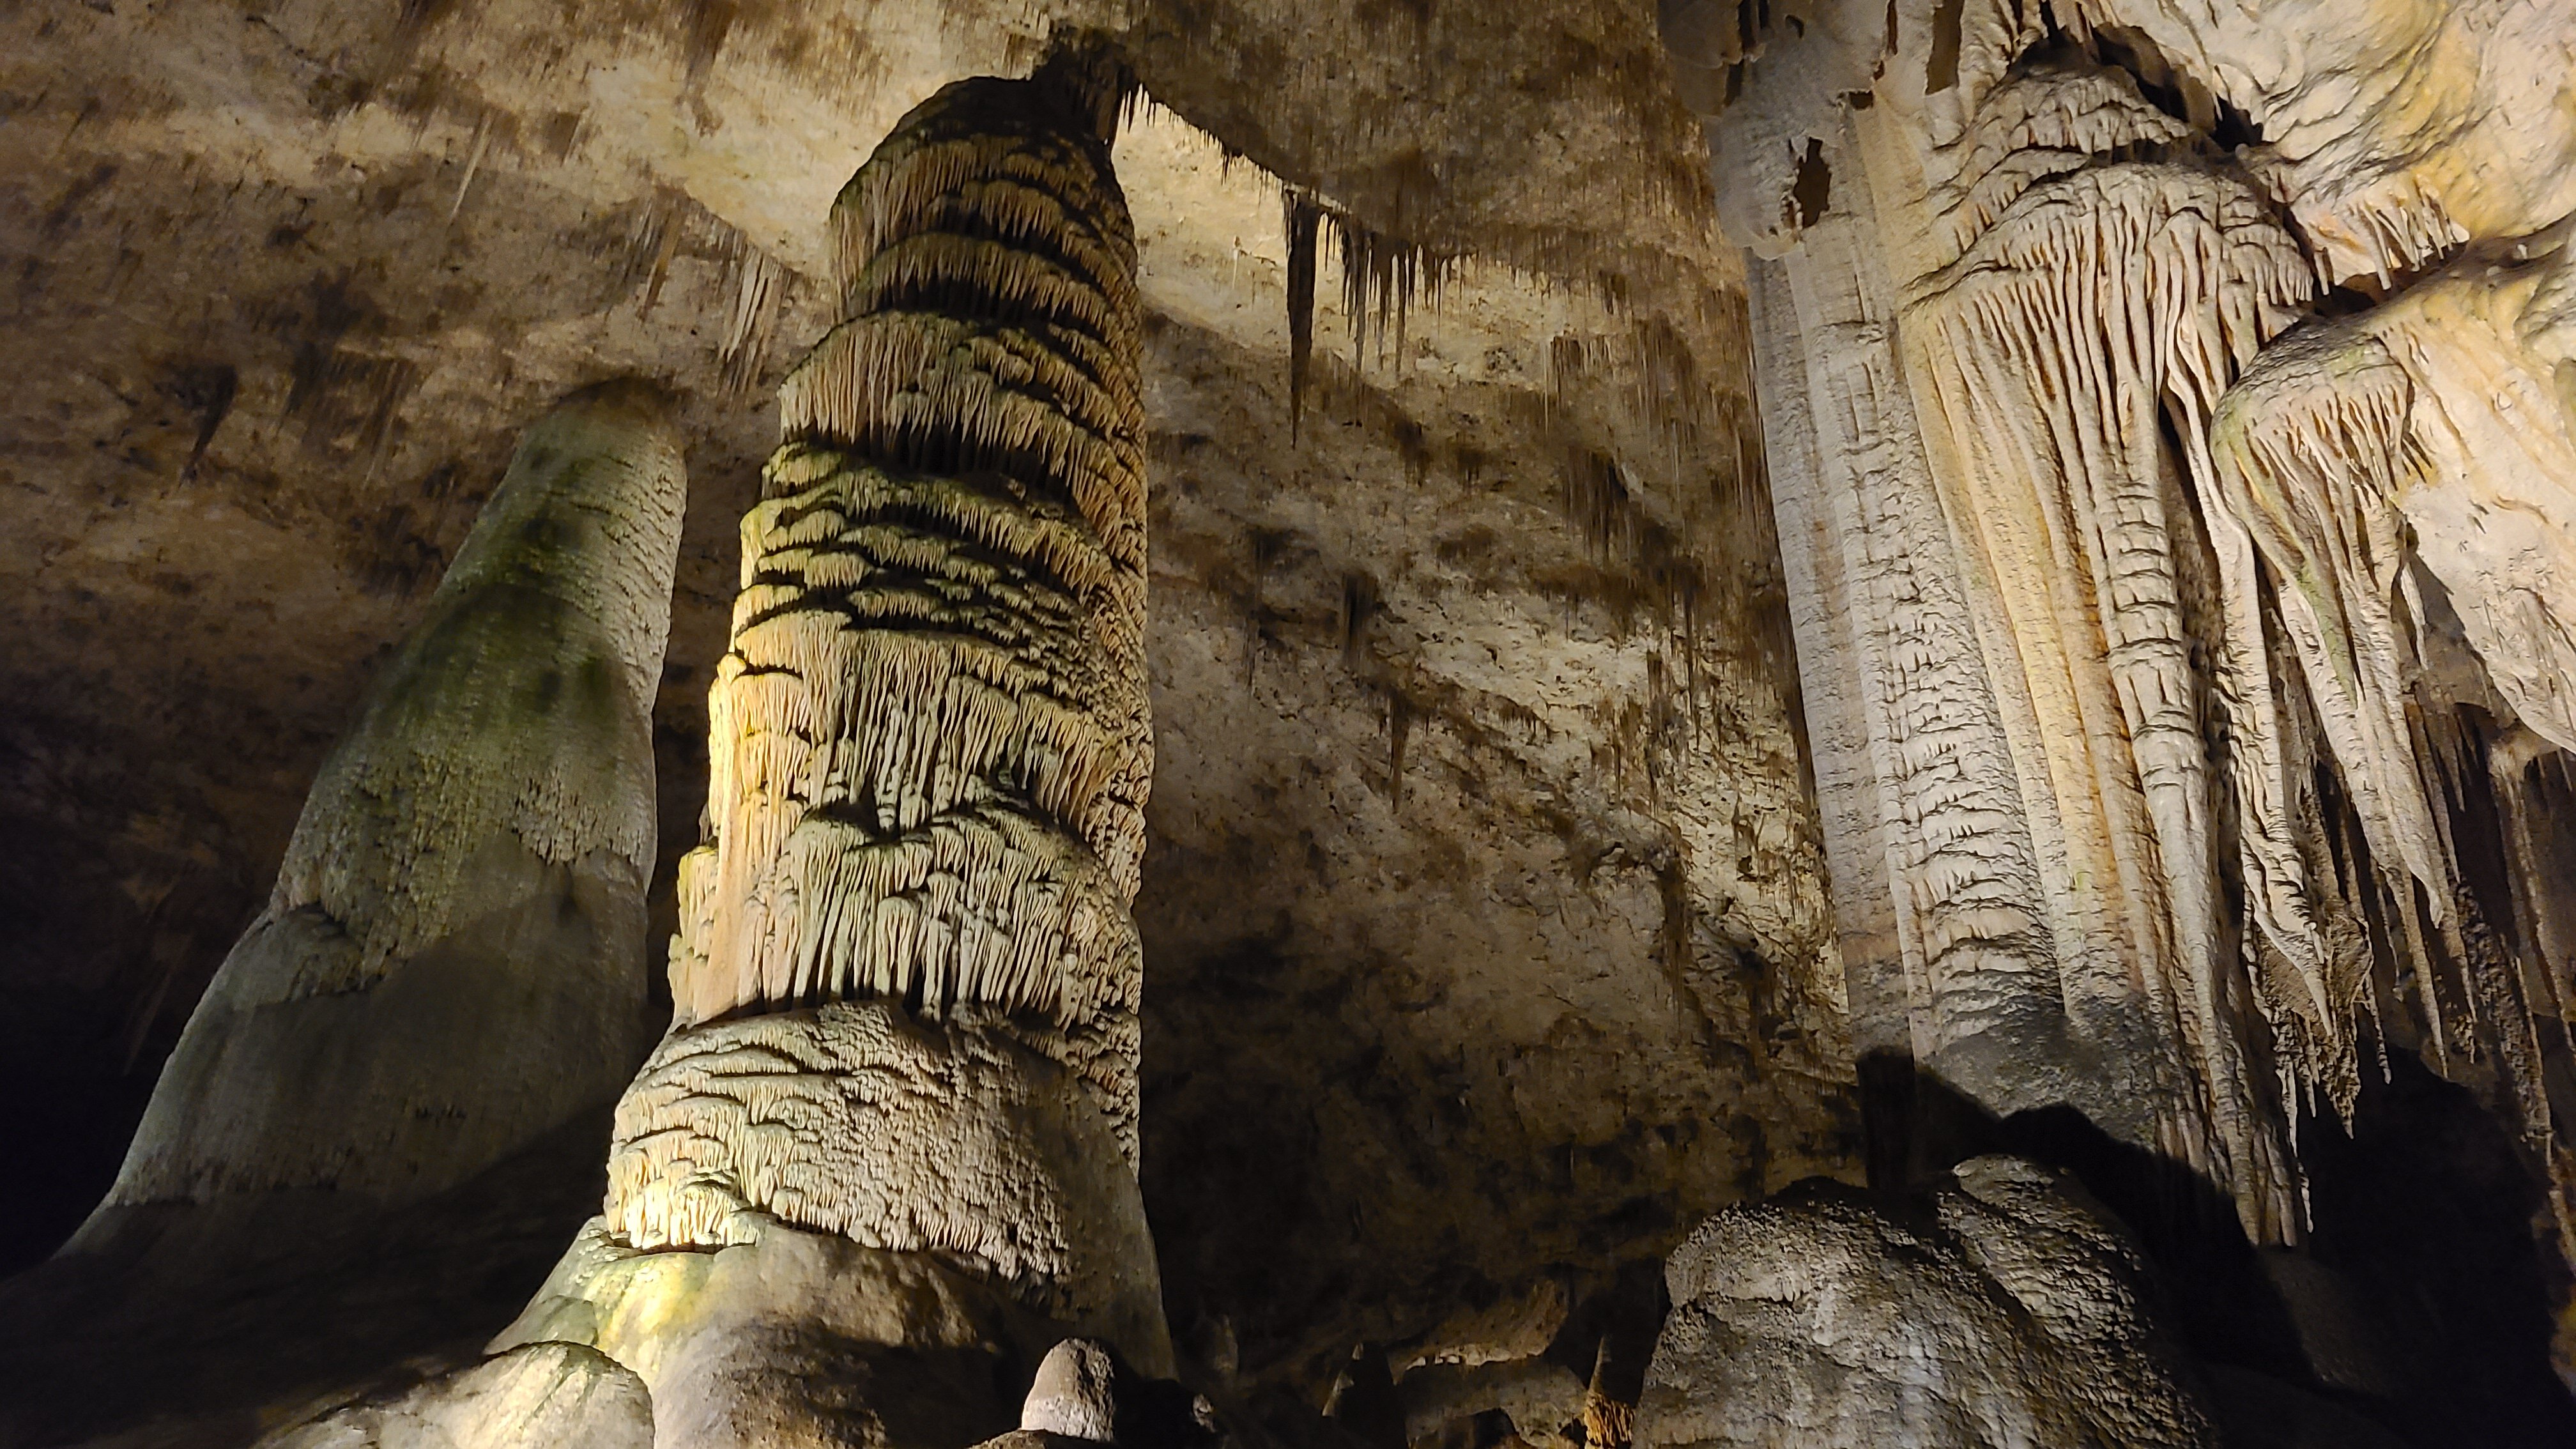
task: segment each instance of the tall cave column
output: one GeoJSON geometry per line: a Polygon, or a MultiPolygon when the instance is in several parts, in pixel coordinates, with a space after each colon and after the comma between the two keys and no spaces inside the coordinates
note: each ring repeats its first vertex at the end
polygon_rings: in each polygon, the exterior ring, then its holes
{"type": "Polygon", "coordinates": [[[912,1366],[873,1368],[865,1347],[1003,1353],[994,1326],[1014,1313],[1110,1339],[1141,1370],[1168,1373],[1169,1348],[1136,1174],[1140,952],[1132,917],[1152,756],[1142,642],[1145,547],[1135,243],[1106,149],[1118,99],[1054,64],[1032,81],[977,78],[950,85],[905,118],[842,192],[832,211],[844,315],[782,387],[782,441],[743,529],[742,591],[710,701],[710,840],[684,860],[671,969],[676,1021],[619,1107],[605,1213],[505,1345],[565,1331],[553,1300],[584,1300],[588,1337],[651,1383],[664,1442],[734,1442],[754,1420],[778,1434],[904,1439],[905,1404],[946,1403],[958,1432],[1017,1398],[924,1387],[912,1366]],[[757,1306],[693,1278],[685,1330],[640,1278],[801,1255],[833,1266],[813,1275],[744,1266],[757,1306]]]}
{"type": "Polygon", "coordinates": [[[355,724],[323,764],[295,829],[269,904],[225,960],[167,1064],[114,1188],[67,1252],[98,1251],[136,1241],[144,1228],[182,1223],[251,1228],[275,1247],[295,1241],[275,1194],[299,1191],[304,1209],[370,1211],[451,1187],[614,1093],[650,1040],[642,965],[655,824],[650,712],[659,685],[686,483],[679,440],[649,390],[617,383],[575,395],[525,432],[509,468],[414,630],[376,681],[355,724]]]}

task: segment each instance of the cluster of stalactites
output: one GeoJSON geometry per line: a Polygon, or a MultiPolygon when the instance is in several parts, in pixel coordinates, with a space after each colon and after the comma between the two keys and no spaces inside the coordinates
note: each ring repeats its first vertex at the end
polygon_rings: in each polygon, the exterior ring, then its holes
{"type": "Polygon", "coordinates": [[[1290,390],[1293,432],[1301,416],[1312,356],[1313,312],[1321,233],[1329,226],[1339,253],[1342,312],[1351,337],[1354,365],[1364,367],[1372,361],[1371,334],[1376,338],[1375,362],[1404,365],[1411,308],[1417,296],[1435,305],[1458,269],[1459,258],[1375,229],[1302,187],[1282,187],[1283,232],[1287,243],[1287,295],[1291,344],[1290,390]]]}
{"type": "MultiPolygon", "coordinates": [[[[2414,433],[2415,381],[2379,338],[2345,326],[2307,328],[2268,350],[2219,404],[2210,428],[2214,478],[2222,506],[2245,527],[2274,583],[2273,601],[2286,644],[2377,874],[2341,882],[2349,916],[2363,916],[2360,895],[2371,892],[2395,953],[2410,967],[2434,1064],[2449,1070],[2453,1055],[2498,1059],[2531,1136],[2545,1138],[2550,1121],[2526,981],[2484,919],[2463,877],[2446,802],[2457,790],[2443,776],[2445,762],[2460,751],[2445,711],[2417,698],[2425,610],[2400,497],[2432,482],[2429,460],[2414,433]]],[[[2354,1003],[2370,1001],[2368,955],[2351,947],[2320,960],[2318,994],[2349,1022],[2354,1003]]],[[[2338,1107],[2349,1111],[2351,1085],[2330,1083],[2338,1107]]]]}
{"type": "MultiPolygon", "coordinates": [[[[782,386],[783,444],[766,471],[765,499],[743,520],[743,588],[711,700],[710,842],[684,862],[672,976],[679,1024],[842,999],[892,998],[934,1018],[971,1004],[1053,1019],[1058,1039],[1128,1040],[1142,972],[1128,905],[1137,887],[1151,746],[1142,646],[1144,505],[1135,243],[1096,120],[1057,83],[980,78],[951,85],[906,117],[840,195],[833,216],[845,317],[782,386]]],[[[1103,1102],[1132,1144],[1132,1091],[1103,1102]]]]}
{"type": "MultiPolygon", "coordinates": [[[[2294,1237],[2303,1217],[2287,1135],[2299,1112],[2328,1103],[2347,1119],[2358,1097],[2362,1051],[2391,995],[2377,961],[2413,980],[2435,1064],[2460,1054],[2495,1058],[2535,1140],[2549,1129],[2527,984],[2466,886],[2451,837],[2464,744],[2448,712],[2418,700],[2420,598],[2401,497],[2429,480],[2408,367],[2347,325],[2287,329],[2331,266],[2332,238],[2294,240],[2264,184],[2212,163],[2192,128],[2144,102],[2129,78],[2079,60],[2025,56],[1984,84],[1971,122],[1930,158],[1936,269],[1916,286],[1909,341],[1968,466],[1954,505],[2008,555],[2039,540],[2051,563],[2021,593],[2082,581],[2103,639],[2099,682],[2072,668],[2069,700],[2093,690],[2092,746],[2048,745],[2060,778],[2116,741],[2133,778],[2103,788],[2114,854],[2135,868],[2119,887],[2151,1007],[2169,1017],[2185,1107],[2164,1125],[2178,1154],[2232,1188],[2251,1232],[2294,1237]],[[1980,498],[2011,478],[2034,482],[2041,513],[2020,497],[1980,498]],[[2220,854],[2233,853],[2241,895],[2221,885],[2220,854]],[[2278,1075],[2267,1095],[2250,1070],[2266,1054],[2278,1075]],[[2330,764],[2341,790],[2323,798],[2314,772],[2330,764]],[[2242,901],[2246,930],[2226,929],[2230,896],[2242,901]]],[[[2409,256],[2444,244],[2430,223],[2423,235],[2380,238],[2373,252],[2409,256]]],[[[2035,614],[2015,639],[2043,638],[2054,625],[2035,614]]]]}
{"type": "Polygon", "coordinates": [[[2189,504],[2172,488],[2177,473],[2206,473],[2169,456],[2165,426],[2192,435],[2227,384],[2310,292],[2307,260],[2250,186],[2188,161],[2117,159],[2180,138],[2123,80],[2077,69],[2015,76],[1987,94],[1990,111],[1945,158],[1954,182],[1936,193],[1958,257],[1917,284],[1907,343],[1961,462],[1947,506],[1987,554],[2021,645],[2010,657],[2027,675],[2050,780],[2099,810],[2101,835],[2090,843],[2068,816],[2070,859],[2101,863],[2104,916],[2072,940],[2068,1010],[2080,1024],[2105,1009],[2078,998],[2122,977],[2160,1050],[2146,1066],[2161,1082],[2161,1145],[2232,1190],[2249,1230],[2269,1239],[2295,1234],[2301,1212],[2285,1124],[2250,1070],[2257,1058],[2219,874],[2220,793],[2232,784],[2206,745],[2211,684],[2196,661],[2204,654],[2189,504]],[[2093,626],[2050,646],[2079,617],[2093,626]]]}

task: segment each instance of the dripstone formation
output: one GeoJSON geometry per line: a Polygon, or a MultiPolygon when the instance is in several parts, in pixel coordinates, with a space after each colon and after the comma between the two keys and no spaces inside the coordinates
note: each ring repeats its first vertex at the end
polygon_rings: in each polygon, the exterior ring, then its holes
{"type": "Polygon", "coordinates": [[[2555,912],[2478,862],[2548,855],[2516,801],[2528,772],[2490,739],[2557,728],[2552,606],[2500,579],[2554,577],[2561,538],[2539,458],[2560,446],[2565,421],[2534,383],[2553,327],[2528,310],[2553,262],[2462,261],[2369,307],[2367,298],[2479,236],[2496,246],[2552,220],[2562,117],[2466,124],[2467,98],[2526,83],[2527,47],[2569,42],[2515,5],[2371,6],[2348,27],[2311,5],[1977,4],[1946,11],[1823,6],[1792,35],[1735,39],[1752,92],[1709,115],[1735,219],[1761,255],[1753,281],[1774,468],[1859,1048],[1915,1062],[1996,1115],[2059,1107],[2221,1185],[2255,1241],[2296,1243],[2307,1227],[2297,1124],[2317,1109],[2347,1121],[2387,1045],[2413,1048],[2491,1093],[2545,1171],[2568,1161],[2542,1079],[2566,1069],[2565,966],[2547,953],[2555,912]],[[2514,199],[2465,185],[2462,168],[2493,161],[2514,199]]]}
{"type": "Polygon", "coordinates": [[[1011,1343],[1049,1322],[1100,1334],[1153,1374],[1170,1371],[1155,1261],[1136,1178],[1139,949],[1132,920],[1152,751],[1142,668],[1144,505],[1133,236],[1105,148],[1117,91],[1068,60],[1027,80],[954,83],[904,118],[833,205],[842,320],[788,378],[762,502],[742,522],[742,589],[710,701],[710,841],[680,862],[680,929],[670,956],[675,1023],[618,1105],[605,1209],[501,1346],[576,1336],[644,1375],[664,1444],[929,1443],[980,1422],[1011,1343]]]}
{"type": "Polygon", "coordinates": [[[2576,1443],[2576,12],[2539,0],[1575,0],[1296,6],[1274,0],[550,7],[519,0],[191,8],[0,6],[0,500],[0,1124],[23,1274],[0,1278],[0,1449],[2285,1449],[2576,1443]]]}
{"type": "Polygon", "coordinates": [[[457,1185],[614,1093],[646,1043],[645,991],[632,966],[642,945],[653,850],[654,785],[649,716],[662,665],[686,479],[678,439],[650,389],[615,383],[577,395],[532,426],[416,628],[380,674],[356,722],[320,769],[266,908],[225,961],[170,1060],[115,1186],[71,1251],[126,1253],[173,1229],[181,1259],[233,1238],[289,1247],[296,1213],[347,1222],[457,1185]]]}

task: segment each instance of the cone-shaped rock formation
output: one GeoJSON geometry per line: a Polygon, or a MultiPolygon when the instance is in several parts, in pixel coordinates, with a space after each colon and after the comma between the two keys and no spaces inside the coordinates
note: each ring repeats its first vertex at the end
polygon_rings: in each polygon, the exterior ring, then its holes
{"type": "Polygon", "coordinates": [[[254,1205],[278,1193],[320,1190],[363,1208],[417,1199],[460,1182],[613,1093],[645,1046],[644,896],[654,861],[654,790],[649,715],[661,672],[686,479],[678,440],[649,391],[614,383],[575,396],[530,429],[418,626],[379,678],[357,721],[323,766],[302,813],[269,904],[227,958],[167,1067],[114,1188],[72,1249],[109,1247],[135,1225],[187,1205],[254,1205]]]}

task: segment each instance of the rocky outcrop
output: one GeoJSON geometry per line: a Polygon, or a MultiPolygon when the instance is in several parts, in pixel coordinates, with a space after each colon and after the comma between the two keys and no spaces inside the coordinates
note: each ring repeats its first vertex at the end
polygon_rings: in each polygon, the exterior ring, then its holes
{"type": "Polygon", "coordinates": [[[291,1234],[277,1204],[289,1199],[348,1217],[419,1199],[462,1182],[611,1095],[645,1045],[644,896],[653,858],[654,783],[649,714],[660,676],[685,480],[678,444],[650,391],[613,384],[578,395],[533,425],[414,633],[384,668],[360,715],[315,781],[268,906],[228,957],[166,1069],[115,1187],[69,1251],[108,1251],[172,1222],[223,1221],[252,1236],[291,1234]]]}
{"type": "Polygon", "coordinates": [[[1811,1183],[1762,1204],[1730,1209],[1700,1226],[1667,1265],[1672,1307],[1638,1408],[1639,1449],[1909,1445],[1927,1449],[2212,1449],[2221,1442],[2190,1365],[2153,1310],[2144,1260],[2122,1230],[2068,1182],[2019,1158],[1972,1158],[1902,1211],[1892,1213],[1840,1184],[1811,1183]]]}
{"type": "Polygon", "coordinates": [[[351,1405],[262,1438],[261,1449],[510,1449],[531,1444],[565,1449],[652,1449],[654,1427],[649,1396],[637,1376],[592,1350],[564,1343],[541,1343],[501,1355],[475,1367],[372,1401],[351,1405]]]}

